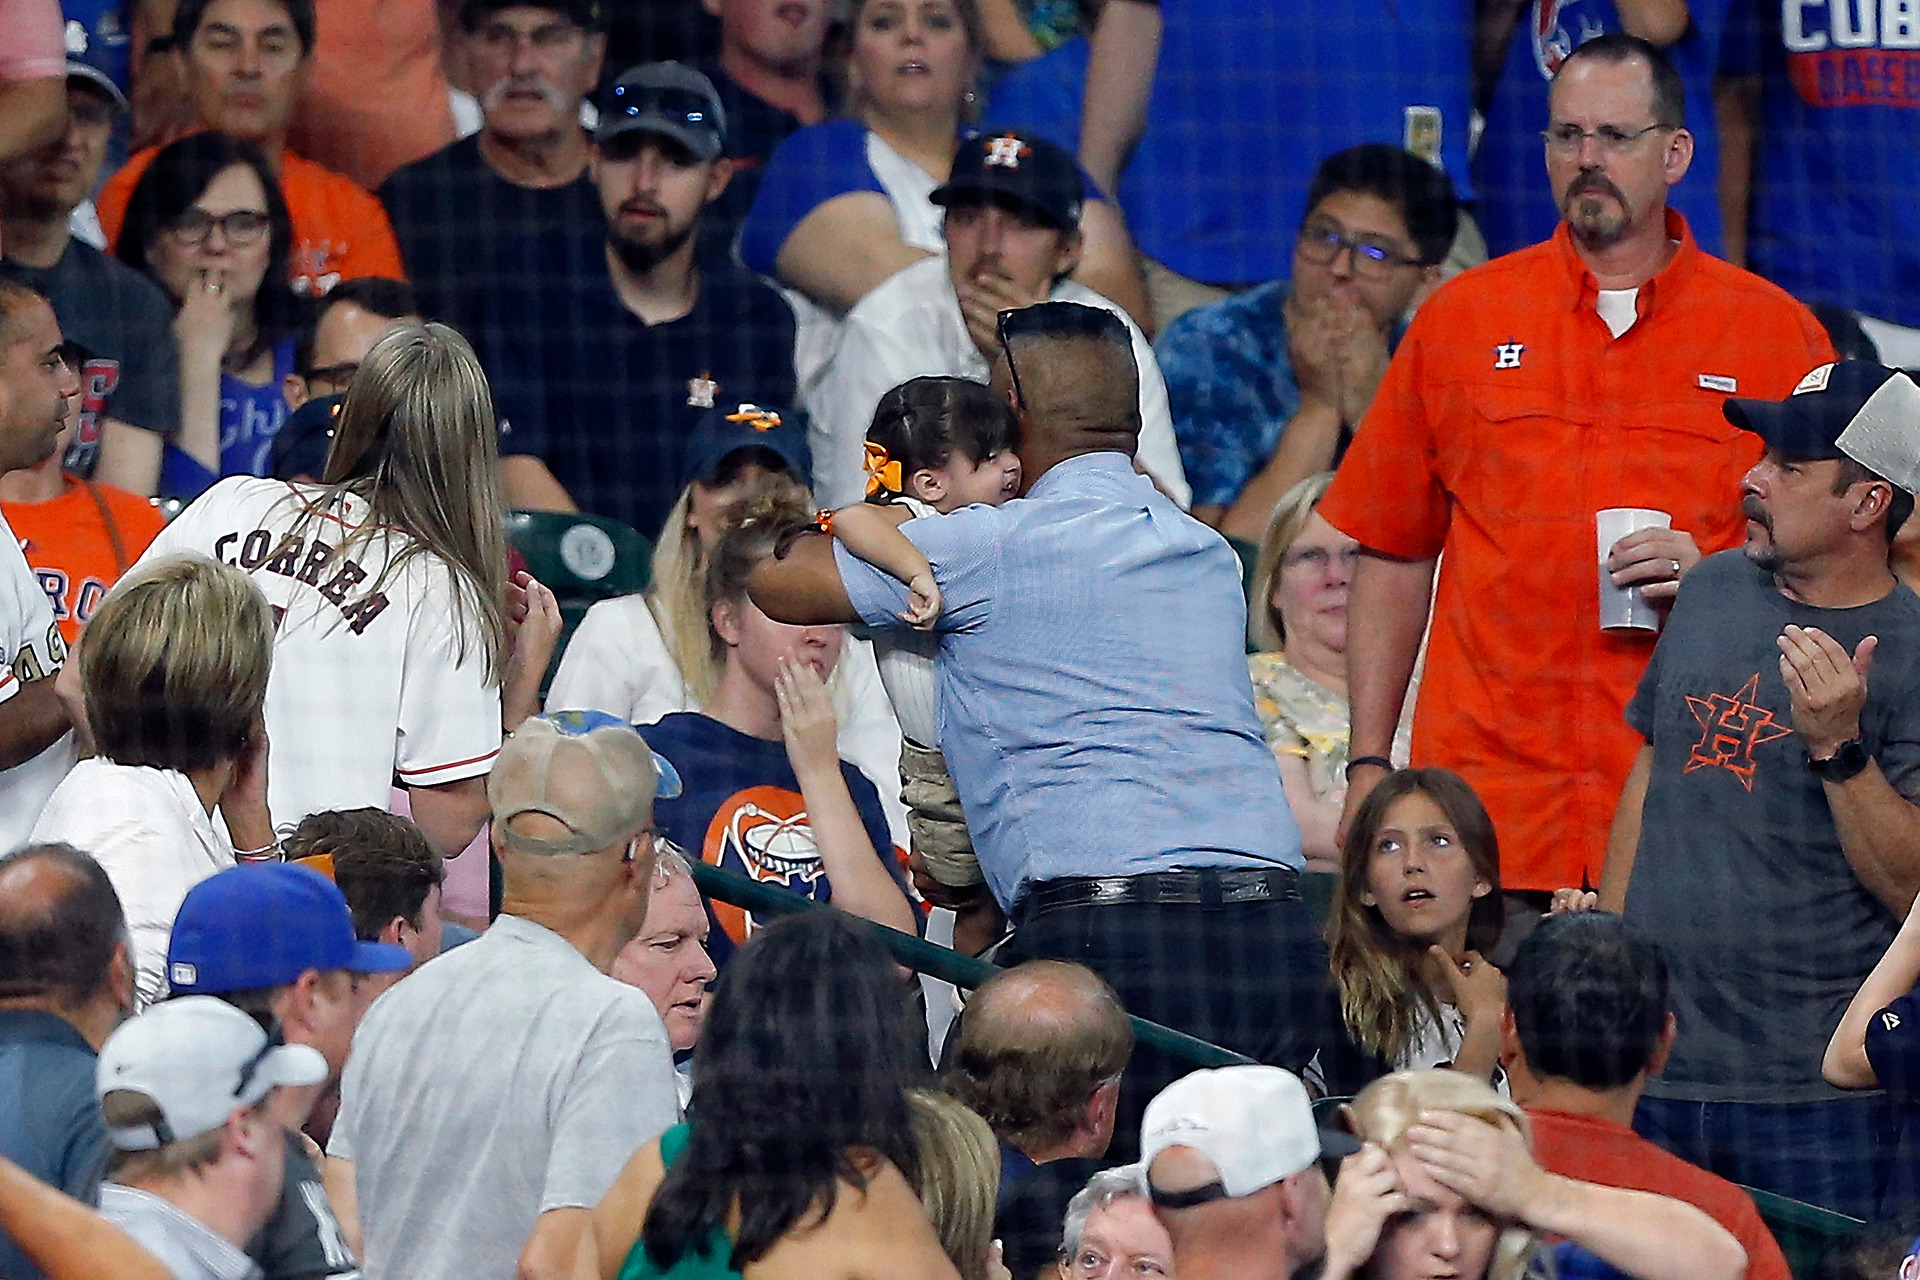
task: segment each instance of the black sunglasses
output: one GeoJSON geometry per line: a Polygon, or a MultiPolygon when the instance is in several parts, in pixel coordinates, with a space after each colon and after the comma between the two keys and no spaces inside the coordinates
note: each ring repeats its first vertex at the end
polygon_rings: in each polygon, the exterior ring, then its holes
{"type": "Polygon", "coordinates": [[[652,115],[692,127],[718,129],[711,101],[697,91],[683,88],[630,85],[617,85],[609,92],[612,102],[608,111],[631,118],[652,115]]]}

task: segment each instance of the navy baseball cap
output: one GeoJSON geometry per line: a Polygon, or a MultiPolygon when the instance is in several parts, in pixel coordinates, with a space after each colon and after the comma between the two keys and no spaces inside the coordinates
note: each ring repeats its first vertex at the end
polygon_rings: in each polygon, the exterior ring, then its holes
{"type": "Polygon", "coordinates": [[[1721,408],[1728,422],[1754,433],[1785,458],[1809,461],[1850,458],[1911,494],[1920,490],[1920,387],[1904,372],[1868,361],[1843,361],[1819,366],[1807,374],[1784,400],[1727,399],[1721,408]]]}
{"type": "Polygon", "coordinates": [[[404,971],[411,966],[411,956],[400,946],[357,941],[347,900],[335,884],[317,871],[298,864],[270,863],[231,867],[196,885],[181,903],[170,936],[167,973],[174,994],[218,994],[290,985],[307,970],[383,973],[404,971]]]}
{"type": "Polygon", "coordinates": [[[1085,192],[1084,179],[1073,156],[1060,147],[1034,135],[1007,131],[992,135],[983,135],[963,142],[952,165],[948,181],[929,196],[933,203],[948,207],[966,197],[1009,201],[1065,231],[1080,225],[1085,192]]]}
{"type": "Polygon", "coordinates": [[[718,474],[724,461],[735,452],[750,449],[765,450],[777,456],[802,484],[811,485],[811,460],[804,419],[783,409],[743,402],[730,407],[718,406],[704,411],[686,442],[683,456],[682,488],[696,481],[709,482],[718,474]]]}
{"type": "Polygon", "coordinates": [[[301,479],[318,480],[325,472],[325,465],[335,431],[335,422],[344,399],[344,394],[312,398],[287,416],[273,439],[270,451],[270,472],[276,479],[289,480],[301,479]]]}
{"type": "Polygon", "coordinates": [[[725,110],[710,80],[700,72],[676,62],[657,62],[640,65],[621,74],[606,94],[593,141],[601,146],[622,135],[644,132],[666,136],[682,144],[698,159],[711,162],[723,153],[726,130],[725,110]]]}

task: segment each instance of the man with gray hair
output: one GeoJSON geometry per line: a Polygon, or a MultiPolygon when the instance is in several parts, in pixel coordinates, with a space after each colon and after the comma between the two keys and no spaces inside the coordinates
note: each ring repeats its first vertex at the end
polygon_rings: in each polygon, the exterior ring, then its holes
{"type": "Polygon", "coordinates": [[[1066,1280],[1116,1280],[1150,1274],[1173,1275],[1173,1243],[1155,1215],[1150,1200],[1144,1165],[1132,1164],[1096,1172],[1067,1204],[1058,1259],[1066,1280]]]}
{"type": "Polygon", "coordinates": [[[528,720],[508,739],[488,782],[494,845],[504,873],[502,914],[481,938],[428,964],[384,996],[362,1021],[342,1084],[342,1105],[329,1145],[328,1191],[344,1221],[359,1220],[368,1275],[413,1280],[459,1280],[512,1274],[526,1280],[569,1275],[590,1213],[633,1153],[676,1121],[676,1101],[668,1036],[646,995],[608,976],[609,967],[645,919],[655,860],[652,801],[677,792],[678,781],[630,726],[597,712],[565,712],[528,720]]]}
{"type": "MultiPolygon", "coordinates": [[[[9,1083],[0,1093],[0,1155],[77,1199],[93,1204],[107,1154],[107,1137],[92,1085],[97,1051],[133,1006],[133,971],[121,905],[107,873],[90,856],[64,845],[33,845],[0,858],[0,1077],[9,1083]]],[[[41,1272],[0,1232],[0,1275],[15,1280],[38,1280],[41,1272]]]]}
{"type": "Polygon", "coordinates": [[[697,1043],[709,1003],[709,986],[718,971],[705,945],[711,922],[687,857],[675,846],[662,840],[659,845],[647,913],[638,933],[619,953],[610,970],[612,977],[643,990],[660,1014],[678,1062],[675,1079],[682,1110],[691,1098],[690,1054],[697,1043]]]}

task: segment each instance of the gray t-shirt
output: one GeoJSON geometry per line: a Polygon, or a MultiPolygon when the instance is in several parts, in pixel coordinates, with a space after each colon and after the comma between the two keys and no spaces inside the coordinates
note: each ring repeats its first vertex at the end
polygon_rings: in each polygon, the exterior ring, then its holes
{"type": "Polygon", "coordinates": [[[368,1280],[466,1280],[509,1275],[543,1211],[596,1205],[633,1153],[677,1121],[670,1041],[645,993],[602,974],[559,935],[526,919],[503,915],[478,940],[432,960],[377,1000],[356,1032],[328,1154],[353,1161],[368,1280]]]}
{"type": "Polygon", "coordinates": [[[1878,635],[1860,727],[1865,747],[1902,795],[1920,795],[1920,598],[1903,585],[1872,604],[1840,610],[1794,603],[1738,550],[1707,558],[1690,573],[1625,718],[1653,745],[1653,761],[1625,914],[1659,941],[1671,970],[1678,1039],[1669,1067],[1647,1090],[1651,1096],[1701,1101],[1804,1102],[1845,1096],[1820,1078],[1822,1053],[1849,1000],[1895,935],[1894,917],[1857,879],[1845,858],[1821,782],[1808,769],[1808,750],[1794,728],[1776,641],[1788,624],[1822,629],[1850,653],[1865,636],[1878,635]]]}
{"type": "Polygon", "coordinates": [[[165,1199],[144,1190],[109,1182],[101,1185],[99,1209],[103,1217],[119,1227],[155,1257],[175,1280],[261,1280],[258,1268],[244,1252],[165,1199]]]}

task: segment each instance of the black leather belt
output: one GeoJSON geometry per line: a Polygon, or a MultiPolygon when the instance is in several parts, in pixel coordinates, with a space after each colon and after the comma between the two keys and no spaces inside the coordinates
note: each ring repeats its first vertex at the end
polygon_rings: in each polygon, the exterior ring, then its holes
{"type": "Polygon", "coordinates": [[[1298,873],[1289,869],[1221,869],[1207,868],[1123,877],[1069,877],[1038,882],[1030,886],[1015,909],[1015,919],[1072,906],[1134,904],[1203,905],[1268,901],[1299,901],[1298,873]]]}

